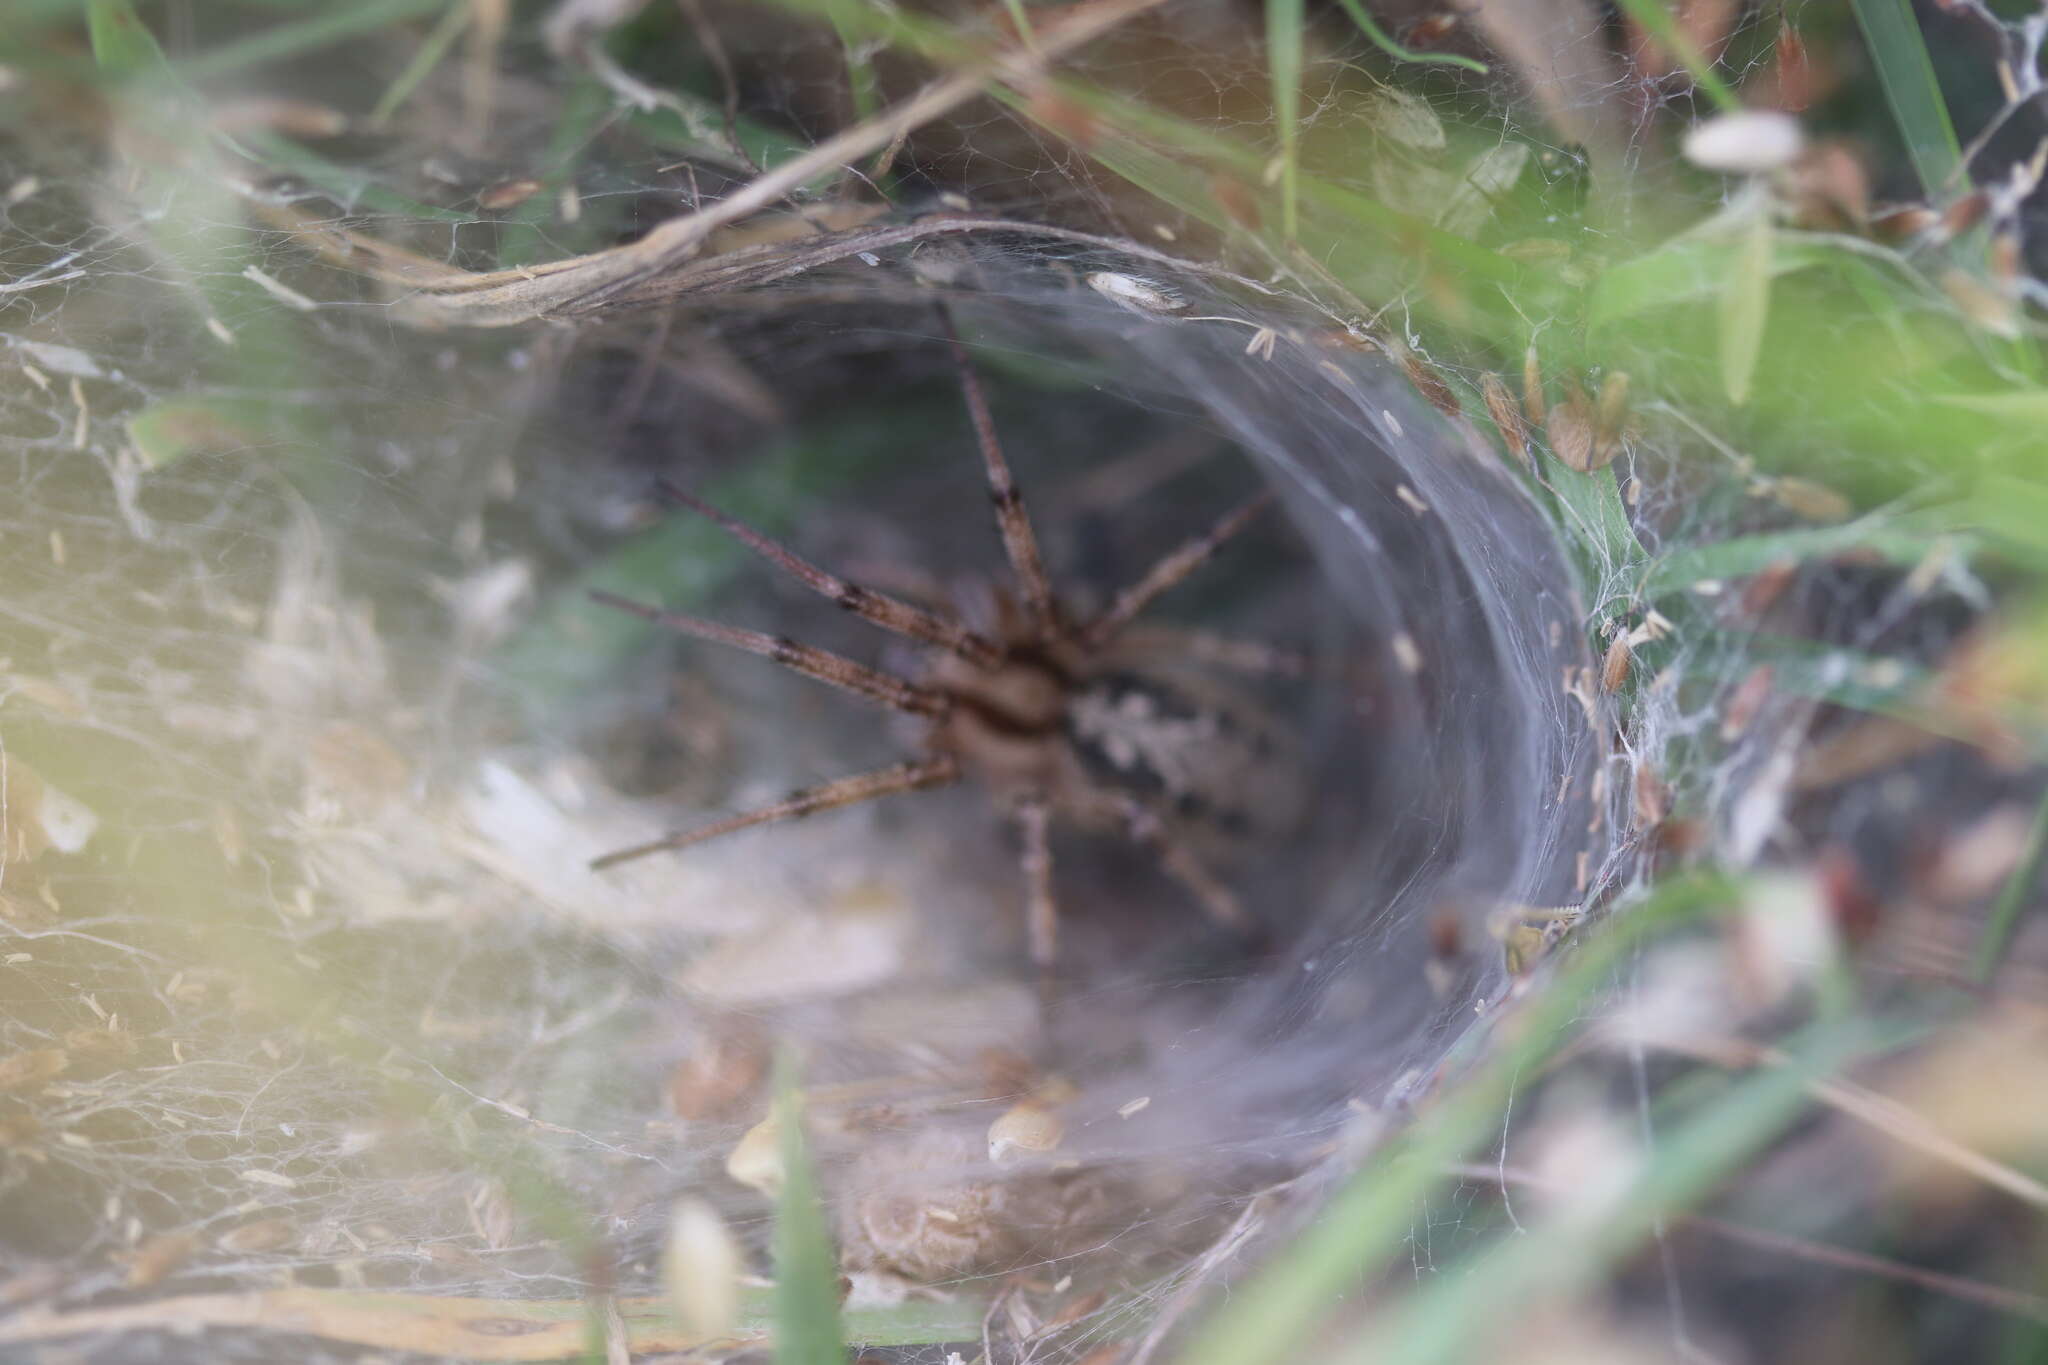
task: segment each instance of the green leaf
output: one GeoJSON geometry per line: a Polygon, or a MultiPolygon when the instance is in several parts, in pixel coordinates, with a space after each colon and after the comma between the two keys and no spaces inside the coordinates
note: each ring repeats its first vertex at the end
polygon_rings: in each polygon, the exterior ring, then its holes
{"type": "MultiPolygon", "coordinates": [[[[1746,239],[1686,237],[1612,264],[1593,282],[1587,297],[1587,325],[1596,328],[1638,314],[1659,312],[1670,307],[1720,297],[1737,267],[1737,258],[1746,246],[1746,239]]],[[[1845,253],[1825,238],[1781,232],[1774,235],[1768,270],[1771,278],[1842,260],[1845,253]]]]}
{"type": "Polygon", "coordinates": [[[1768,312],[1773,248],[1773,227],[1761,205],[1730,262],[1730,275],[1721,299],[1719,337],[1719,355],[1724,392],[1732,403],[1743,406],[1750,396],[1768,312]]]}

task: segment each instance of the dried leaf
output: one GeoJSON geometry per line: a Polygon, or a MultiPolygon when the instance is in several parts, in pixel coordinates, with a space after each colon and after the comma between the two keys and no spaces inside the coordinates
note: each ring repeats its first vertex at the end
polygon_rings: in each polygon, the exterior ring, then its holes
{"type": "Polygon", "coordinates": [[[754,1093],[767,1071],[768,1051],[762,1036],[736,1019],[708,1025],[698,1043],[670,1072],[667,1088],[671,1105],[678,1117],[693,1120],[729,1117],[732,1110],[754,1093]]]}
{"type": "Polygon", "coordinates": [[[121,1028],[95,1027],[76,1029],[66,1033],[63,1040],[65,1047],[72,1055],[81,1059],[112,1060],[132,1057],[139,1051],[139,1045],[133,1033],[121,1028]]]}
{"type": "Polygon", "coordinates": [[[1833,523],[1847,520],[1853,513],[1853,507],[1845,496],[1817,482],[1796,478],[1780,478],[1772,481],[1768,491],[1772,499],[1804,519],[1819,523],[1833,523]]]}
{"type": "Polygon", "coordinates": [[[470,1202],[473,1228],[490,1249],[501,1250],[512,1244],[517,1231],[517,1214],[513,1202],[500,1182],[493,1180],[487,1182],[476,1191],[470,1202]]]}
{"type": "Polygon", "coordinates": [[[407,759],[378,733],[350,721],[334,721],[314,734],[307,745],[307,761],[313,777],[340,795],[366,807],[377,807],[403,794],[411,782],[411,766],[407,759]]]}
{"type": "Polygon", "coordinates": [[[729,1152],[725,1162],[726,1173],[734,1180],[773,1198],[777,1197],[784,1183],[785,1175],[780,1148],[780,1128],[773,1112],[769,1116],[748,1130],[729,1152]]]}
{"type": "Polygon", "coordinates": [[[223,1233],[217,1240],[216,1247],[225,1252],[241,1255],[266,1253],[283,1250],[293,1245],[298,1239],[297,1229],[288,1219],[272,1218],[249,1223],[223,1233]]]}
{"type": "Polygon", "coordinates": [[[1804,112],[1814,102],[1816,94],[1816,75],[1810,53],[1797,28],[1782,20],[1774,43],[1773,65],[1767,74],[1774,93],[1776,106],[1792,114],[1804,112]]]}
{"type": "Polygon", "coordinates": [[[1509,452],[1524,469],[1533,470],[1528,444],[1528,429],[1504,382],[1496,375],[1489,372],[1482,376],[1480,388],[1485,405],[1509,452]]]}
{"type": "Polygon", "coordinates": [[[69,688],[52,679],[36,675],[15,673],[7,675],[5,680],[7,701],[18,698],[67,717],[79,717],[86,713],[85,703],[69,688]]]}
{"type": "Polygon", "coordinates": [[[1013,1153],[1040,1155],[1057,1149],[1064,1137],[1064,1121],[1049,1107],[1036,1098],[1021,1101],[991,1123],[987,1134],[989,1159],[997,1165],[1005,1164],[1013,1153]]]}
{"type": "Polygon", "coordinates": [[[1940,231],[1945,238],[1951,239],[1963,235],[1983,220],[1989,205],[1989,194],[1980,188],[1957,199],[1941,212],[1939,219],[1940,231]]]}
{"type": "Polygon", "coordinates": [[[544,189],[542,182],[531,178],[516,178],[495,183],[477,194],[477,208],[487,212],[496,212],[513,208],[544,189]]]}
{"type": "Polygon", "coordinates": [[[1618,634],[1608,647],[1603,660],[1601,682],[1604,691],[1610,693],[1618,692],[1627,683],[1632,659],[1632,651],[1627,634],[1618,634]]]}
{"type": "Polygon", "coordinates": [[[1576,472],[1585,473],[1600,467],[1596,457],[1595,425],[1590,405],[1583,393],[1574,386],[1568,397],[1549,411],[1546,429],[1552,451],[1561,462],[1576,472]]]}
{"type": "Polygon", "coordinates": [[[1863,161],[1851,144],[1838,138],[1813,145],[1795,166],[1793,184],[1799,222],[1816,230],[1861,231],[1870,213],[1870,182],[1863,161]]]}
{"type": "Polygon", "coordinates": [[[1093,110],[1058,91],[1050,85],[1040,84],[1032,92],[1028,101],[1029,117],[1084,152],[1093,149],[1101,138],[1101,121],[1093,110]]]}
{"type": "Polygon", "coordinates": [[[132,1288],[145,1288],[159,1283],[174,1273],[189,1259],[198,1246],[197,1238],[188,1233],[167,1233],[151,1238],[127,1256],[127,1284],[132,1288]]]}
{"type": "Polygon", "coordinates": [[[53,927],[60,922],[58,914],[39,901],[34,901],[0,890],[0,922],[17,932],[34,933],[53,927]]]}
{"type": "Polygon", "coordinates": [[[1595,419],[1594,443],[1594,464],[1596,468],[1609,465],[1619,452],[1629,416],[1628,401],[1629,377],[1626,372],[1612,371],[1602,380],[1595,419]]]}
{"type": "Polygon", "coordinates": [[[1651,829],[1663,821],[1669,812],[1670,795],[1668,787],[1652,764],[1645,761],[1637,764],[1633,783],[1634,811],[1637,828],[1644,830],[1651,829]]]}
{"type": "Polygon", "coordinates": [[[1258,197],[1254,191],[1237,178],[1221,172],[1211,174],[1208,184],[1210,195],[1217,205],[1230,220],[1247,231],[1258,231],[1262,224],[1262,215],[1258,197]]]}
{"type": "Polygon", "coordinates": [[[1942,290],[1965,318],[1987,332],[2005,339],[2017,339],[2021,334],[2016,303],[2012,297],[1961,268],[1949,268],[1938,278],[1942,290]]]}
{"type": "Polygon", "coordinates": [[[0,1059],[0,1092],[37,1089],[69,1068],[70,1062],[68,1054],[60,1048],[45,1048],[18,1052],[0,1059]]]}
{"type": "Polygon", "coordinates": [[[1460,15],[1452,10],[1423,16],[1412,25],[1403,36],[1408,46],[1422,50],[1429,50],[1440,46],[1459,28],[1460,15]]]}
{"type": "Polygon", "coordinates": [[[1774,670],[1770,664],[1762,664],[1753,669],[1733,691],[1723,709],[1720,730],[1722,741],[1732,743],[1745,733],[1773,689],[1774,670]]]}
{"type": "Polygon", "coordinates": [[[1868,226],[1873,237],[1883,243],[1896,245],[1928,232],[1938,224],[1940,217],[1924,204],[1889,205],[1875,210],[1870,215],[1868,226]]]}
{"type": "MultiPolygon", "coordinates": [[[[56,1312],[31,1309],[0,1322],[0,1345],[95,1334],[137,1340],[173,1332],[189,1335],[211,1326],[354,1343],[371,1349],[483,1361],[560,1360],[582,1357],[587,1344],[588,1304],[585,1300],[485,1299],[306,1288],[190,1295],[56,1312]]],[[[712,1346],[724,1357],[746,1342],[709,1343],[674,1324],[664,1299],[617,1299],[635,1356],[664,1355],[712,1346]]],[[[972,1331],[972,1319],[959,1332],[972,1331]]]]}
{"type": "Polygon", "coordinates": [[[1454,392],[1438,372],[1404,348],[1398,356],[1401,365],[1411,382],[1430,404],[1447,417],[1457,417],[1462,410],[1454,392]]]}
{"type": "Polygon", "coordinates": [[[346,114],[332,107],[294,98],[267,96],[249,96],[226,101],[210,111],[209,122],[215,130],[230,133],[262,129],[305,140],[319,140],[337,137],[348,130],[349,120],[346,114]]]}

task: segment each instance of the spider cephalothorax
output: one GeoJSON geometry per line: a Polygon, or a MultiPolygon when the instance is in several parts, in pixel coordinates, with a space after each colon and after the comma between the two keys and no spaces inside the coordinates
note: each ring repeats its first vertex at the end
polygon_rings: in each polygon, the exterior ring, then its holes
{"type": "Polygon", "coordinates": [[[1157,649],[1142,648],[1132,623],[1158,596],[1182,581],[1260,513],[1270,496],[1256,496],[1165,556],[1091,618],[1077,618],[1053,589],[974,371],[949,323],[947,327],[1017,594],[999,594],[998,624],[987,630],[834,576],[678,487],[663,485],[667,497],[707,517],[808,586],[859,617],[931,647],[932,660],[917,679],[900,677],[797,642],[596,594],[600,600],[687,634],[760,654],[797,671],[925,720],[923,758],[797,791],[781,802],[604,856],[596,868],[748,828],[891,794],[974,780],[1013,818],[1022,837],[1032,959],[1044,969],[1056,958],[1057,917],[1052,888],[1049,825],[1054,818],[1092,830],[1121,830],[1149,848],[1217,921],[1239,928],[1246,922],[1236,899],[1194,852],[1197,832],[1240,835],[1295,803],[1277,729],[1220,688],[1158,666],[1157,649]]]}

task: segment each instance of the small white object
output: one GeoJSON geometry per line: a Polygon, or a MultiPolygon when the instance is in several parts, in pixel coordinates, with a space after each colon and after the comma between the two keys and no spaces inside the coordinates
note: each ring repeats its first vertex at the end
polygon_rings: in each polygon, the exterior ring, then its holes
{"type": "Polygon", "coordinates": [[[670,1301],[683,1325],[695,1336],[712,1340],[732,1335],[741,1317],[740,1282],[745,1260],[725,1222],[710,1204],[698,1197],[686,1197],[674,1205],[664,1260],[664,1274],[670,1301]]]}
{"type": "Polygon", "coordinates": [[[79,852],[89,842],[99,825],[99,817],[82,802],[46,785],[42,790],[39,818],[44,833],[52,846],[67,854],[79,852]]]}
{"type": "Polygon", "coordinates": [[[1186,300],[1167,286],[1135,276],[1116,272],[1101,271],[1088,274],[1086,281],[1090,287],[1130,311],[1149,316],[1158,316],[1176,312],[1186,307],[1186,300]]]}
{"type": "Polygon", "coordinates": [[[1778,169],[1790,163],[1804,148],[1804,133],[1795,118],[1778,111],[1748,110],[1716,117],[1695,126],[1687,133],[1682,147],[1685,157],[1705,169],[1733,174],[1755,174],[1778,169]]]}

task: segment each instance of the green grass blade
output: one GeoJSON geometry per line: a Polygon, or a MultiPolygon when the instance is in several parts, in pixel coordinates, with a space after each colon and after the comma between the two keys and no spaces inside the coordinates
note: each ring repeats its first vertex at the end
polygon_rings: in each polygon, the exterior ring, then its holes
{"type": "Polygon", "coordinates": [[[1768,212],[1760,204],[1752,222],[1748,225],[1730,264],[1730,273],[1720,301],[1719,348],[1724,394],[1738,408],[1749,401],[1761,350],[1770,301],[1773,249],[1773,226],[1768,212]]]}
{"type": "Polygon", "coordinates": [[[1713,66],[1681,30],[1662,0],[1620,0],[1620,6],[1646,33],[1686,67],[1700,90],[1704,91],[1721,112],[1733,112],[1742,106],[1734,92],[1720,77],[1713,66]]]}
{"type": "Polygon", "coordinates": [[[1402,46],[1379,26],[1358,0],[1339,0],[1342,8],[1369,40],[1397,61],[1456,66],[1485,76],[1490,70],[1487,64],[1459,54],[1419,52],[1402,46]]]}
{"type": "Polygon", "coordinates": [[[1973,964],[1973,978],[1981,984],[1988,983],[1995,973],[2016,930],[2021,911],[2028,903],[2039,880],[2044,858],[2048,853],[2048,794],[2044,796],[2039,806],[2021,859],[2006,881],[1986,923],[1973,964]]]}
{"type": "Polygon", "coordinates": [[[872,118],[880,106],[879,80],[865,41],[858,32],[841,20],[842,7],[834,6],[832,20],[843,51],[852,113],[856,122],[872,118]]]}
{"type": "Polygon", "coordinates": [[[136,13],[129,0],[92,0],[88,10],[88,31],[95,64],[105,76],[119,80],[165,69],[165,58],[153,35],[136,13]]]}
{"type": "Polygon", "coordinates": [[[1280,141],[1282,212],[1282,233],[1291,242],[1298,235],[1298,125],[1300,88],[1303,66],[1304,0],[1266,0],[1266,33],[1274,120],[1280,141]]]}
{"type": "Polygon", "coordinates": [[[416,51],[412,58],[379,99],[366,120],[371,129],[382,129],[409,98],[418,86],[440,63],[470,20],[472,7],[468,0],[450,0],[447,10],[416,51]]]}
{"type": "Polygon", "coordinates": [[[842,1365],[845,1358],[839,1313],[838,1268],[826,1226],[819,1191],[806,1144],[794,1062],[786,1052],[778,1060],[775,1105],[784,1182],[778,1201],[775,1236],[774,1359],[777,1365],[842,1365]]]}
{"type": "Polygon", "coordinates": [[[298,56],[432,12],[441,6],[444,0],[362,0],[358,3],[323,8],[312,17],[262,30],[238,41],[223,44],[179,65],[180,74],[195,80],[222,75],[286,58],[298,56]]]}
{"type": "Polygon", "coordinates": [[[1311,1358],[1298,1349],[1315,1327],[1358,1280],[1399,1253],[1411,1234],[1416,1204],[1448,1178],[1445,1172],[1499,1132],[1501,1109],[1521,1077],[1534,1072],[1567,1043],[1589,1000],[1608,983],[1613,968],[1641,942],[1724,904],[1732,897],[1730,884],[1717,875],[1697,874],[1673,880],[1638,904],[1612,916],[1564,957],[1557,973],[1529,1001],[1510,1038],[1500,1038],[1496,1052],[1441,1097],[1415,1125],[1376,1154],[1329,1203],[1318,1220],[1233,1293],[1227,1305],[1193,1334],[1181,1365],[1273,1365],[1311,1358]]]}
{"type": "Polygon", "coordinates": [[[1362,1365],[1421,1365],[1479,1359],[1478,1349],[1532,1309],[1583,1290],[1650,1238],[1664,1219],[1696,1204],[1797,1118],[1807,1105],[1808,1085],[1838,1064],[1852,1049],[1839,1029],[1794,1055],[1786,1064],[1749,1074],[1696,1108],[1662,1138],[1624,1194],[1616,1198],[1604,1219],[1581,1223],[1567,1214],[1496,1244],[1468,1272],[1444,1274],[1399,1306],[1386,1334],[1370,1331],[1362,1348],[1344,1358],[1362,1365]]]}
{"type": "Polygon", "coordinates": [[[1953,184],[1962,171],[1961,150],[1929,56],[1907,0],[1852,0],[1852,6],[1909,156],[1930,195],[1953,184]]]}

